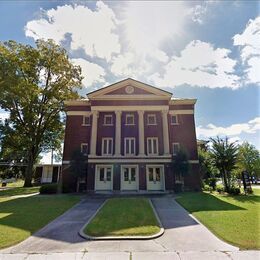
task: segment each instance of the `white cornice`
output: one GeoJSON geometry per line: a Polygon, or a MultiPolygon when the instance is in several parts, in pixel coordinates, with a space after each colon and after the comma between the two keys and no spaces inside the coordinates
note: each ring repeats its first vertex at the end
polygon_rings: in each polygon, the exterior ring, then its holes
{"type": "Polygon", "coordinates": [[[172,105],[187,105],[191,104],[194,105],[196,103],[197,99],[173,99],[171,100],[170,100],[169,104],[172,105]]]}
{"type": "Polygon", "coordinates": [[[66,115],[67,114],[69,116],[87,116],[91,115],[91,111],[67,111],[66,115]]]}
{"type": "Polygon", "coordinates": [[[85,100],[81,99],[83,100],[70,100],[64,101],[64,104],[67,106],[89,106],[90,104],[89,100],[85,100]]]}
{"type": "Polygon", "coordinates": [[[104,95],[91,98],[91,100],[170,100],[170,97],[164,96],[151,95],[147,94],[143,94],[131,95],[133,94],[128,95],[123,94],[121,95],[104,95]]]}
{"type": "Polygon", "coordinates": [[[148,105],[144,106],[128,105],[130,106],[91,106],[91,111],[160,111],[164,110],[168,111],[169,110],[169,106],[167,105],[156,105],[152,106],[148,105]]]}
{"type": "Polygon", "coordinates": [[[173,115],[182,114],[194,114],[194,110],[169,110],[169,114],[173,115]]]}

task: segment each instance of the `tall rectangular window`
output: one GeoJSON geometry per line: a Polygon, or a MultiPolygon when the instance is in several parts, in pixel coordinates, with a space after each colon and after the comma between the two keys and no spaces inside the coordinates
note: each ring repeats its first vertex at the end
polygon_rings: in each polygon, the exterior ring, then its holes
{"type": "Polygon", "coordinates": [[[158,138],[156,137],[150,137],[148,138],[147,139],[147,151],[148,155],[158,155],[158,138]]]}
{"type": "Polygon", "coordinates": [[[112,126],[113,124],[113,119],[112,115],[104,115],[104,125],[108,126],[112,126]]]}
{"type": "Polygon", "coordinates": [[[178,143],[173,143],[172,146],[172,153],[173,155],[177,155],[178,151],[179,153],[180,148],[180,144],[178,143]]]}
{"type": "Polygon", "coordinates": [[[88,144],[89,143],[81,143],[81,152],[83,155],[87,155],[89,153],[88,144]]]}
{"type": "Polygon", "coordinates": [[[125,125],[134,125],[135,124],[134,119],[134,114],[126,114],[125,125]]]}
{"type": "Polygon", "coordinates": [[[154,114],[148,114],[147,117],[147,125],[156,125],[157,124],[156,119],[156,115],[154,114]]]}
{"type": "Polygon", "coordinates": [[[113,138],[102,138],[102,155],[112,155],[113,151],[113,138]]]}
{"type": "Polygon", "coordinates": [[[177,125],[178,123],[178,119],[177,115],[171,115],[171,125],[177,125]]]}
{"type": "Polygon", "coordinates": [[[90,124],[90,116],[83,116],[83,121],[82,125],[85,126],[89,126],[90,124]]]}
{"type": "Polygon", "coordinates": [[[128,155],[135,155],[135,138],[133,137],[128,137],[124,139],[124,149],[125,153],[123,154],[128,155]]]}

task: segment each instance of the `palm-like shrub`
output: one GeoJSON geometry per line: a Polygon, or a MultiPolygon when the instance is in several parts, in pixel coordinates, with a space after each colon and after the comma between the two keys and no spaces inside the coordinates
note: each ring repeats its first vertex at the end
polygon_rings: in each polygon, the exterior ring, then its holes
{"type": "Polygon", "coordinates": [[[228,138],[227,137],[223,139],[218,137],[216,138],[211,138],[212,146],[210,150],[213,165],[218,169],[221,175],[224,182],[225,191],[229,193],[231,186],[231,171],[235,169],[238,155],[238,147],[236,143],[237,142],[229,142],[228,138]]]}

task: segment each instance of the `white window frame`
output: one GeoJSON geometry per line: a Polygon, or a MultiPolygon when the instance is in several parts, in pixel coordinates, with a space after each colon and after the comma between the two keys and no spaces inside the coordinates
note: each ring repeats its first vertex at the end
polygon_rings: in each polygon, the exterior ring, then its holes
{"type": "MultiPolygon", "coordinates": [[[[135,137],[128,137],[124,138],[124,155],[127,156],[132,156],[136,155],[136,142],[135,137]],[[131,153],[126,153],[126,145],[128,139],[130,144],[132,143],[131,142],[133,139],[134,143],[134,151],[131,151],[131,153]]],[[[130,150],[129,148],[130,151],[132,146],[131,147],[131,145],[129,146],[130,150]]]]}
{"type": "Polygon", "coordinates": [[[89,147],[88,143],[81,143],[81,153],[82,153],[84,154],[82,155],[87,155],[89,152],[89,147]],[[83,152],[83,146],[87,146],[87,153],[83,153],[83,152]]]}
{"type": "Polygon", "coordinates": [[[173,155],[177,155],[177,152],[175,152],[174,147],[176,144],[178,147],[178,152],[180,149],[180,143],[172,143],[172,153],[173,155]]]}
{"type": "Polygon", "coordinates": [[[135,125],[135,119],[134,114],[126,114],[125,119],[125,125],[135,125]],[[133,119],[133,123],[129,123],[131,124],[127,123],[127,118],[130,117],[133,119]]]}
{"type": "Polygon", "coordinates": [[[159,146],[158,137],[147,137],[147,154],[150,155],[159,155],[159,146]],[[154,153],[154,140],[156,141],[157,153],[154,153]],[[149,140],[151,140],[151,147],[152,153],[149,153],[149,140]]]}
{"type": "Polygon", "coordinates": [[[170,119],[171,117],[171,125],[178,125],[179,123],[178,119],[178,115],[176,114],[172,115],[171,115],[170,119]],[[176,118],[176,122],[174,123],[172,120],[173,116],[174,117],[176,118]]]}
{"type": "Polygon", "coordinates": [[[113,126],[113,117],[110,113],[109,115],[104,115],[104,120],[103,125],[106,126],[113,126]],[[108,123],[106,122],[107,118],[111,118],[111,123],[108,123]]]}
{"type": "Polygon", "coordinates": [[[102,155],[104,156],[108,156],[113,155],[113,138],[102,138],[102,155]],[[108,153],[109,149],[109,145],[108,144],[106,148],[105,154],[104,151],[105,146],[104,148],[105,141],[107,141],[107,145],[109,142],[110,140],[111,142],[111,153],[108,153]]]}
{"type": "Polygon", "coordinates": [[[90,120],[90,116],[83,116],[83,119],[82,126],[90,126],[90,120]],[[86,123],[85,119],[88,118],[89,122],[89,123],[86,123]]]}
{"type": "Polygon", "coordinates": [[[156,114],[147,114],[147,125],[157,125],[156,114]],[[149,120],[150,117],[153,117],[154,119],[154,123],[150,123],[149,120]]]}

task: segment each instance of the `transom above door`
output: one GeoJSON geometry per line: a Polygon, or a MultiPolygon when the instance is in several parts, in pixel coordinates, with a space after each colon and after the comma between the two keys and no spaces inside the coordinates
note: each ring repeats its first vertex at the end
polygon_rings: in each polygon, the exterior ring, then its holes
{"type": "Polygon", "coordinates": [[[99,165],[101,166],[96,166],[95,179],[95,190],[112,190],[113,188],[113,167],[111,166],[107,166],[99,165]]]}
{"type": "Polygon", "coordinates": [[[149,166],[150,165],[146,166],[146,174],[147,186],[147,190],[163,190],[165,189],[164,184],[164,166],[161,165],[157,166],[151,165],[149,166]]]}
{"type": "Polygon", "coordinates": [[[138,166],[134,165],[128,165],[124,166],[125,165],[121,166],[121,190],[138,190],[139,180],[138,170],[138,166]]]}

